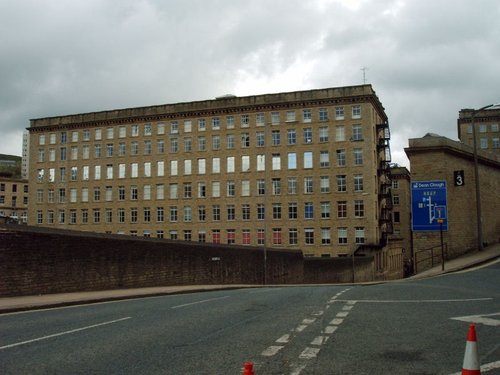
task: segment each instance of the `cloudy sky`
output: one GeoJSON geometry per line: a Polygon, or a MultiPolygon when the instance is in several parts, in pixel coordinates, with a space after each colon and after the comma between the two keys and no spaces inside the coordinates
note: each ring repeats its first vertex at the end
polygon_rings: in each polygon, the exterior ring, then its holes
{"type": "Polygon", "coordinates": [[[456,119],[461,108],[476,108],[500,101],[500,0],[131,0],[0,0],[0,153],[21,155],[22,131],[29,126],[29,119],[75,113],[207,99],[225,94],[246,95],[363,84],[362,67],[366,67],[366,82],[372,84],[388,113],[392,137],[391,145],[393,161],[409,167],[403,148],[408,145],[408,139],[434,132],[457,140],[456,119]]]}

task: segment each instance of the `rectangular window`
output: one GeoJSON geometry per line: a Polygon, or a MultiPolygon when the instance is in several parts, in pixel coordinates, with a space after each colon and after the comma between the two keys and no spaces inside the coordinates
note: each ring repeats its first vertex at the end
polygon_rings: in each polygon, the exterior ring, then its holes
{"type": "Polygon", "coordinates": [[[288,180],[288,194],[297,194],[297,178],[295,177],[289,177],[288,180]]]}
{"type": "Polygon", "coordinates": [[[271,121],[272,125],[275,125],[280,123],[280,113],[278,112],[272,112],[271,115],[271,121]]]}
{"type": "Polygon", "coordinates": [[[280,203],[273,203],[272,205],[273,215],[273,219],[281,219],[282,212],[282,208],[280,203]]]}
{"type": "Polygon", "coordinates": [[[198,151],[205,151],[206,149],[206,138],[204,137],[198,137],[198,151]]]}
{"type": "Polygon", "coordinates": [[[319,111],[319,120],[322,121],[327,121],[328,119],[328,112],[327,108],[320,108],[319,111]]]}
{"type": "Polygon", "coordinates": [[[282,243],[282,232],[281,228],[273,228],[273,245],[281,245],[282,243]]]}
{"type": "Polygon", "coordinates": [[[232,197],[236,196],[236,192],[235,187],[236,186],[235,181],[227,181],[227,195],[228,197],[232,197]]]}
{"type": "Polygon", "coordinates": [[[361,106],[359,105],[353,105],[352,108],[352,118],[355,119],[360,119],[361,117],[361,106]]]}
{"type": "Polygon", "coordinates": [[[353,150],[354,158],[354,164],[357,165],[362,165],[363,163],[363,150],[358,148],[353,150]]]}
{"type": "Polygon", "coordinates": [[[364,244],[365,242],[365,232],[364,227],[355,227],[355,243],[358,244],[364,244]]]}
{"type": "Polygon", "coordinates": [[[159,200],[163,200],[164,198],[164,184],[157,184],[156,187],[156,199],[159,200]]]}
{"type": "Polygon", "coordinates": [[[248,114],[244,114],[242,115],[241,116],[241,127],[244,128],[249,127],[249,116],[248,114]]]}
{"type": "Polygon", "coordinates": [[[138,178],[138,163],[131,163],[131,178],[138,178]]]}
{"type": "Polygon", "coordinates": [[[261,196],[264,195],[265,195],[265,180],[263,179],[258,179],[257,182],[257,195],[261,196]]]}
{"type": "Polygon", "coordinates": [[[178,161],[176,160],[171,160],[170,163],[170,175],[173,176],[177,176],[178,174],[178,161]]]}
{"type": "Polygon", "coordinates": [[[297,157],[295,152],[291,153],[288,153],[288,170],[297,169],[297,157]]]}
{"type": "Polygon", "coordinates": [[[329,193],[330,191],[330,177],[328,176],[320,176],[320,189],[321,193],[329,193]]]}
{"type": "Polygon", "coordinates": [[[189,206],[185,206],[183,209],[183,221],[186,222],[191,222],[192,220],[192,208],[189,206]]]}
{"type": "Polygon", "coordinates": [[[227,205],[226,210],[227,208],[227,220],[229,221],[233,221],[237,218],[235,216],[236,208],[235,210],[235,205],[227,205]]]}
{"type": "Polygon", "coordinates": [[[256,116],[256,126],[264,126],[265,122],[265,114],[263,113],[257,113],[256,116]]]}
{"type": "Polygon", "coordinates": [[[313,152],[307,151],[303,153],[304,160],[303,158],[303,165],[304,169],[309,169],[313,168],[313,152]]]}
{"type": "Polygon", "coordinates": [[[243,229],[242,232],[242,244],[245,245],[250,245],[251,243],[251,239],[250,230],[248,229],[243,229]]]}
{"type": "Polygon", "coordinates": [[[241,136],[241,148],[246,148],[250,147],[250,134],[248,133],[242,133],[241,136]]]}
{"type": "Polygon", "coordinates": [[[297,219],[298,217],[298,207],[297,203],[293,202],[294,203],[288,203],[288,219],[297,219]]]}
{"type": "Polygon", "coordinates": [[[344,118],[344,107],[338,106],[340,107],[336,107],[336,120],[343,120],[344,118]]]}
{"type": "Polygon", "coordinates": [[[354,207],[355,217],[362,218],[360,217],[364,217],[364,201],[362,200],[355,200],[354,203],[354,207]]]}
{"type": "Polygon", "coordinates": [[[177,222],[178,218],[178,215],[177,206],[170,206],[170,222],[177,222]]]}
{"type": "Polygon", "coordinates": [[[227,134],[226,137],[226,149],[234,149],[235,147],[235,138],[234,134],[227,134]]]}
{"type": "Polygon", "coordinates": [[[212,129],[215,130],[219,130],[220,128],[220,119],[219,117],[216,117],[212,118],[212,129]]]}
{"type": "Polygon", "coordinates": [[[326,127],[320,127],[319,130],[319,141],[322,142],[328,142],[329,140],[329,128],[325,126],[326,127]]]}
{"type": "Polygon", "coordinates": [[[354,191],[358,192],[362,192],[364,190],[363,183],[363,175],[357,174],[359,175],[354,175],[354,191]]]}
{"type": "Polygon", "coordinates": [[[345,166],[346,164],[346,153],[345,149],[340,149],[336,150],[336,156],[337,166],[345,166]]]}
{"type": "Polygon", "coordinates": [[[212,243],[216,244],[220,244],[220,230],[218,229],[213,229],[212,232],[212,243]]]}
{"type": "Polygon", "coordinates": [[[336,141],[345,141],[345,127],[343,126],[337,126],[336,129],[336,141]]]}
{"type": "Polygon", "coordinates": [[[205,182],[198,182],[198,198],[205,198],[207,194],[206,190],[206,186],[205,182]]]}
{"type": "Polygon", "coordinates": [[[304,177],[304,193],[307,194],[312,194],[313,192],[313,177],[311,176],[306,176],[308,177],[304,177]]]}
{"type": "Polygon", "coordinates": [[[185,133],[189,133],[192,132],[192,121],[190,120],[185,120],[184,123],[184,131],[185,133]]]}
{"type": "Polygon", "coordinates": [[[307,123],[311,122],[312,118],[312,113],[310,109],[304,109],[303,112],[303,122],[307,123]]]}
{"type": "Polygon", "coordinates": [[[212,150],[219,150],[221,147],[220,135],[216,135],[212,136],[212,150]]]}
{"type": "Polygon", "coordinates": [[[226,116],[226,128],[229,129],[234,129],[235,125],[235,120],[234,116],[230,115],[232,116],[226,116]]]}
{"type": "Polygon", "coordinates": [[[280,132],[279,130],[273,130],[272,133],[272,145],[276,146],[279,145],[280,145],[281,141],[280,132]]]}
{"type": "Polygon", "coordinates": [[[241,196],[250,196],[250,181],[248,180],[242,180],[241,183],[241,196]]]}
{"type": "Polygon", "coordinates": [[[314,229],[312,228],[305,228],[304,231],[304,235],[305,243],[306,245],[310,245],[314,244],[314,229]]]}
{"type": "Polygon", "coordinates": [[[227,233],[226,231],[227,237],[227,244],[235,244],[235,229],[227,229],[227,233]]]}
{"type": "Polygon", "coordinates": [[[330,163],[329,162],[329,152],[327,151],[320,151],[320,167],[323,168],[329,167],[330,163]]]}
{"type": "Polygon", "coordinates": [[[198,221],[202,222],[206,221],[206,207],[204,205],[200,205],[199,207],[198,205],[198,221]]]}
{"type": "Polygon", "coordinates": [[[241,158],[241,168],[242,172],[249,172],[250,170],[250,156],[247,155],[243,155],[241,158]]]}
{"type": "Polygon", "coordinates": [[[265,243],[265,230],[263,229],[257,229],[257,244],[260,245],[264,245],[265,243]]]}
{"type": "Polygon", "coordinates": [[[273,178],[272,181],[272,195],[280,195],[281,193],[281,179],[279,178],[273,178]]]}
{"type": "Polygon", "coordinates": [[[288,230],[289,244],[292,245],[297,245],[298,243],[298,230],[295,228],[291,228],[288,230]]]}
{"type": "Polygon", "coordinates": [[[184,198],[192,198],[192,184],[190,183],[184,183],[183,186],[184,198]]]}
{"type": "Polygon", "coordinates": [[[257,155],[256,158],[256,170],[259,171],[265,171],[265,155],[257,155]]]}
{"type": "Polygon", "coordinates": [[[297,143],[297,139],[296,130],[294,129],[288,129],[287,132],[287,141],[288,145],[294,145],[297,143]]]}
{"type": "Polygon", "coordinates": [[[304,203],[304,218],[307,219],[313,219],[314,217],[313,203],[311,202],[308,202],[304,203]]]}
{"type": "Polygon", "coordinates": [[[202,158],[198,159],[198,173],[199,175],[203,175],[206,174],[206,160],[205,158],[202,158]]]}
{"type": "Polygon", "coordinates": [[[192,161],[190,160],[184,160],[184,175],[191,175],[192,173],[192,161]]]}
{"type": "Polygon", "coordinates": [[[343,245],[347,244],[348,243],[347,234],[347,228],[343,227],[341,227],[337,229],[338,243],[338,244],[343,245]]]}
{"type": "Polygon", "coordinates": [[[363,140],[362,126],[360,125],[353,125],[352,128],[352,140],[355,141],[359,141],[363,140]]]}
{"type": "Polygon", "coordinates": [[[312,128],[304,128],[303,131],[303,139],[306,144],[312,143],[313,137],[312,132],[312,128]]]}
{"type": "Polygon", "coordinates": [[[250,205],[248,204],[242,204],[242,220],[250,220],[250,205]]]}
{"type": "Polygon", "coordinates": [[[321,228],[321,241],[322,245],[327,245],[331,244],[331,233],[330,228],[321,228]]]}
{"type": "Polygon", "coordinates": [[[233,156],[228,156],[226,160],[227,163],[226,168],[226,172],[229,173],[234,173],[235,171],[235,157],[233,156]]]}
{"type": "Polygon", "coordinates": [[[340,218],[346,218],[347,216],[347,201],[337,201],[337,217],[340,218]]]}
{"type": "Polygon", "coordinates": [[[261,147],[265,146],[265,136],[264,132],[257,132],[256,135],[256,145],[257,147],[261,147]]]}
{"type": "Polygon", "coordinates": [[[337,184],[337,191],[340,192],[345,192],[347,191],[346,184],[346,175],[338,175],[336,176],[337,184]]]}
{"type": "Polygon", "coordinates": [[[216,174],[220,173],[220,158],[212,158],[212,173],[216,174]]]}
{"type": "Polygon", "coordinates": [[[220,197],[220,182],[218,181],[213,181],[212,184],[212,197],[220,197]]]}
{"type": "Polygon", "coordinates": [[[281,168],[281,161],[280,154],[272,154],[272,170],[280,170],[281,168]]]}
{"type": "Polygon", "coordinates": [[[330,202],[321,202],[321,218],[324,219],[329,219],[331,215],[330,202]]]}
{"type": "Polygon", "coordinates": [[[212,208],[212,220],[215,221],[220,221],[221,217],[220,206],[218,205],[213,205],[212,208]]]}
{"type": "Polygon", "coordinates": [[[257,204],[257,220],[265,220],[265,208],[264,204],[257,204]]]}

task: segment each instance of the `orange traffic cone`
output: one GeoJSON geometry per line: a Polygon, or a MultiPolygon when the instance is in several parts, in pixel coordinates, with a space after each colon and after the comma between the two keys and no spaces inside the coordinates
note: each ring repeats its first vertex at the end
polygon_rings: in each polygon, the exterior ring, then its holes
{"type": "Polygon", "coordinates": [[[253,363],[251,362],[246,362],[244,365],[244,371],[242,375],[254,375],[253,367],[253,363]]]}
{"type": "Polygon", "coordinates": [[[462,371],[462,375],[481,375],[477,345],[477,341],[476,332],[474,324],[470,324],[468,332],[465,352],[462,371]]]}

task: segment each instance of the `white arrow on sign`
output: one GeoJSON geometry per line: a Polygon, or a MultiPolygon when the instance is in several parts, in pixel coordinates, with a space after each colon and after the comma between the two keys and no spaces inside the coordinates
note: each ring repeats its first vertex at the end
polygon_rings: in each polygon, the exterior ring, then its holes
{"type": "Polygon", "coordinates": [[[500,312],[498,313],[480,315],[476,315],[457,317],[450,318],[450,319],[462,321],[471,323],[487,325],[488,326],[500,326],[500,320],[491,318],[489,317],[496,316],[500,316],[500,312]]]}

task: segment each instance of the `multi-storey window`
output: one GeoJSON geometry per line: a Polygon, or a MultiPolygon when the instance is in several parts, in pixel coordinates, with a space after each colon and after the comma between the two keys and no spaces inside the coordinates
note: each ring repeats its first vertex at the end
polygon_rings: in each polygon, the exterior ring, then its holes
{"type": "Polygon", "coordinates": [[[249,116],[248,114],[244,114],[242,115],[241,116],[241,127],[244,128],[249,127],[249,116]]]}
{"type": "Polygon", "coordinates": [[[357,119],[361,118],[361,106],[359,105],[356,105],[352,106],[352,117],[353,119],[357,119]]]}
{"type": "Polygon", "coordinates": [[[297,219],[298,217],[298,207],[297,203],[293,202],[292,203],[288,203],[288,219],[297,219]]]}
{"type": "Polygon", "coordinates": [[[257,132],[256,135],[256,145],[257,147],[261,147],[265,146],[265,133],[263,132],[257,132]]]}
{"type": "Polygon", "coordinates": [[[206,207],[204,205],[200,205],[199,207],[198,205],[198,221],[203,222],[206,220],[206,207]]]}
{"type": "Polygon", "coordinates": [[[230,244],[235,244],[235,229],[227,229],[227,243],[230,244]]]}
{"type": "Polygon", "coordinates": [[[183,218],[184,222],[191,222],[192,220],[192,210],[191,206],[185,206],[183,209],[183,218]]]}
{"type": "Polygon", "coordinates": [[[192,198],[192,184],[190,183],[185,183],[183,184],[184,198],[192,198]]]}
{"type": "Polygon", "coordinates": [[[280,113],[278,112],[271,112],[271,122],[273,125],[281,123],[280,122],[280,113]]]}
{"type": "Polygon", "coordinates": [[[337,191],[340,192],[345,192],[347,191],[346,176],[347,175],[338,175],[336,176],[337,184],[337,191]]]}
{"type": "Polygon", "coordinates": [[[272,170],[280,170],[281,168],[281,159],[280,154],[272,154],[272,170]]]}
{"type": "Polygon", "coordinates": [[[363,183],[363,175],[359,174],[355,174],[357,175],[354,175],[354,191],[359,192],[363,191],[364,190],[363,183]]]}
{"type": "Polygon", "coordinates": [[[242,244],[245,245],[250,245],[251,243],[251,233],[249,229],[243,229],[242,232],[242,244]]]}
{"type": "Polygon", "coordinates": [[[229,129],[233,129],[235,126],[235,120],[234,116],[230,115],[232,116],[226,116],[226,128],[229,129]]]}
{"type": "Polygon", "coordinates": [[[234,173],[235,171],[235,157],[233,156],[228,156],[226,159],[226,172],[229,173],[234,173]]]}
{"type": "Polygon", "coordinates": [[[330,177],[328,176],[320,176],[320,189],[321,193],[329,193],[330,191],[330,177]]]}
{"type": "Polygon", "coordinates": [[[226,148],[229,149],[234,149],[235,147],[235,138],[234,134],[227,134],[226,137],[226,148]]]}
{"type": "Polygon", "coordinates": [[[319,141],[322,142],[328,142],[329,140],[329,128],[325,126],[319,128],[319,141]]]}
{"type": "Polygon", "coordinates": [[[304,218],[307,219],[313,219],[314,217],[314,212],[313,203],[311,202],[305,202],[304,205],[304,218]]]}
{"type": "Polygon", "coordinates": [[[177,222],[178,218],[178,213],[177,206],[170,206],[170,221],[173,222],[177,222]]]}
{"type": "Polygon", "coordinates": [[[212,197],[220,197],[220,182],[218,181],[213,181],[212,184],[212,197]]]}
{"type": "Polygon", "coordinates": [[[313,193],[313,177],[311,176],[308,176],[304,177],[304,192],[305,194],[309,194],[313,193]]]}
{"type": "Polygon", "coordinates": [[[93,211],[93,223],[96,224],[100,223],[100,209],[98,208],[94,208],[93,211]]]}
{"type": "Polygon", "coordinates": [[[201,136],[199,137],[198,138],[198,151],[205,151],[206,149],[206,138],[201,136]]]}
{"type": "Polygon", "coordinates": [[[272,205],[273,215],[273,219],[281,219],[282,211],[282,207],[280,203],[273,203],[272,205]]]}
{"type": "Polygon", "coordinates": [[[152,141],[150,140],[145,140],[144,143],[144,153],[145,155],[149,155],[152,154],[152,141]]]}
{"type": "Polygon", "coordinates": [[[355,227],[355,243],[358,244],[364,244],[365,242],[365,232],[364,227],[355,227]]]}
{"type": "Polygon", "coordinates": [[[226,210],[227,208],[227,219],[228,221],[232,221],[236,219],[235,213],[236,211],[235,205],[234,205],[230,204],[232,205],[227,205],[226,210]]]}
{"type": "Polygon", "coordinates": [[[297,178],[295,177],[288,177],[288,194],[297,194],[297,178]]]}
{"type": "Polygon", "coordinates": [[[250,180],[242,180],[241,183],[241,196],[250,196],[250,180]]]}
{"type": "Polygon", "coordinates": [[[345,141],[345,128],[342,124],[342,126],[337,126],[336,129],[336,141],[345,141]]]}
{"type": "Polygon", "coordinates": [[[160,223],[164,222],[164,208],[162,207],[157,207],[156,210],[156,220],[159,224],[160,223]]]}
{"type": "Polygon", "coordinates": [[[339,120],[343,120],[344,118],[344,107],[339,106],[337,107],[336,108],[336,119],[339,120]]]}
{"type": "Polygon", "coordinates": [[[250,220],[250,204],[242,204],[242,219],[245,220],[250,220]]]}
{"type": "Polygon", "coordinates": [[[290,245],[297,245],[298,243],[298,232],[297,228],[290,228],[288,231],[288,241],[290,245]]]}
{"type": "Polygon", "coordinates": [[[280,195],[281,193],[281,179],[279,178],[273,178],[272,181],[272,195],[280,195]]]}
{"type": "Polygon", "coordinates": [[[263,229],[257,229],[257,245],[265,245],[265,230],[263,229]]]}
{"type": "Polygon", "coordinates": [[[280,132],[279,130],[273,130],[272,133],[272,145],[276,146],[279,145],[280,145],[281,141],[280,132]]]}
{"type": "Polygon", "coordinates": [[[354,158],[354,164],[357,165],[362,165],[363,163],[363,150],[359,148],[357,148],[353,150],[354,158]]]}
{"type": "Polygon", "coordinates": [[[212,120],[212,129],[215,130],[219,130],[220,128],[220,118],[218,117],[213,117],[212,120]]]}
{"type": "Polygon", "coordinates": [[[263,204],[257,204],[257,220],[265,220],[265,205],[263,204]]]}
{"type": "Polygon", "coordinates": [[[178,138],[170,138],[170,151],[171,153],[175,153],[178,152],[178,138]]]}
{"type": "Polygon", "coordinates": [[[311,109],[304,109],[303,112],[303,122],[311,122],[312,118],[312,114],[311,109]]]}
{"type": "Polygon", "coordinates": [[[319,111],[319,120],[322,121],[327,121],[328,119],[328,109],[326,108],[320,108],[319,111]]]}
{"type": "Polygon", "coordinates": [[[259,179],[255,182],[257,182],[257,195],[261,195],[259,196],[265,195],[265,180],[263,179],[259,179]]]}
{"type": "Polygon", "coordinates": [[[118,208],[117,214],[118,216],[118,222],[121,223],[125,223],[125,209],[123,208],[118,208]]]}
{"type": "Polygon", "coordinates": [[[206,189],[206,183],[204,182],[199,182],[198,185],[198,190],[197,188],[198,194],[198,198],[205,198],[207,194],[206,189]]]}
{"type": "Polygon", "coordinates": [[[322,245],[329,245],[331,242],[331,233],[330,228],[321,228],[321,241],[322,245]]]}
{"type": "Polygon", "coordinates": [[[310,245],[314,244],[314,229],[312,228],[305,228],[304,231],[304,237],[305,243],[306,245],[310,245]]]}
{"type": "Polygon", "coordinates": [[[313,168],[313,152],[307,151],[303,153],[303,166],[305,169],[309,169],[313,168]]]}
{"type": "Polygon", "coordinates": [[[329,152],[327,151],[320,151],[320,167],[324,168],[329,167],[330,164],[329,159],[329,152]]]}
{"type": "Polygon", "coordinates": [[[256,126],[264,126],[265,124],[265,114],[263,113],[257,113],[256,116],[256,126]]]}
{"type": "Polygon", "coordinates": [[[138,189],[137,185],[131,185],[130,188],[130,200],[138,200],[138,189]]]}
{"type": "Polygon", "coordinates": [[[236,196],[236,185],[235,181],[230,180],[232,181],[227,181],[227,195],[228,197],[232,197],[236,196]]]}
{"type": "Polygon", "coordinates": [[[293,169],[297,169],[297,155],[295,152],[292,152],[288,153],[288,168],[289,170],[293,169]]]}
{"type": "Polygon", "coordinates": [[[330,202],[321,202],[320,206],[321,210],[321,218],[324,219],[329,219],[331,215],[331,213],[330,202]]]}
{"type": "Polygon", "coordinates": [[[273,245],[281,245],[282,243],[282,229],[280,228],[273,228],[273,237],[272,242],[273,240],[273,245]]]}
{"type": "Polygon", "coordinates": [[[308,127],[303,129],[303,139],[304,143],[312,143],[313,137],[312,128],[308,127]]]}
{"type": "Polygon", "coordinates": [[[215,244],[220,244],[220,230],[218,229],[213,229],[212,232],[212,242],[215,244]]]}
{"type": "Polygon", "coordinates": [[[221,219],[221,215],[220,206],[218,205],[213,205],[212,208],[212,220],[215,221],[220,221],[221,219]]]}
{"type": "Polygon", "coordinates": [[[139,145],[137,141],[133,141],[132,143],[131,141],[131,155],[138,155],[139,153],[139,145]]]}
{"type": "Polygon", "coordinates": [[[346,218],[347,216],[347,201],[337,201],[337,217],[340,218],[346,218]]]}
{"type": "Polygon", "coordinates": [[[337,151],[336,149],[336,154],[337,166],[345,166],[346,164],[346,153],[345,149],[338,149],[337,151]]]}
{"type": "Polygon", "coordinates": [[[352,140],[355,141],[359,141],[363,140],[362,125],[353,125],[352,128],[352,140]]]}
{"type": "Polygon", "coordinates": [[[265,155],[260,154],[256,156],[256,170],[259,171],[265,171],[265,155]]]}
{"type": "Polygon", "coordinates": [[[355,200],[354,203],[354,211],[355,217],[364,217],[364,201],[362,200],[355,200]]]}
{"type": "Polygon", "coordinates": [[[156,199],[159,200],[163,200],[164,198],[164,184],[157,184],[156,187],[156,199]]]}
{"type": "Polygon", "coordinates": [[[163,154],[165,151],[165,143],[163,139],[158,139],[157,142],[157,153],[159,154],[163,154]]]}
{"type": "Polygon", "coordinates": [[[347,228],[345,227],[340,227],[337,229],[338,243],[338,244],[342,244],[340,245],[346,244],[348,243],[347,230],[347,228]]]}
{"type": "Polygon", "coordinates": [[[297,139],[296,130],[294,129],[288,129],[287,132],[287,141],[288,145],[294,145],[297,143],[297,139]]]}

